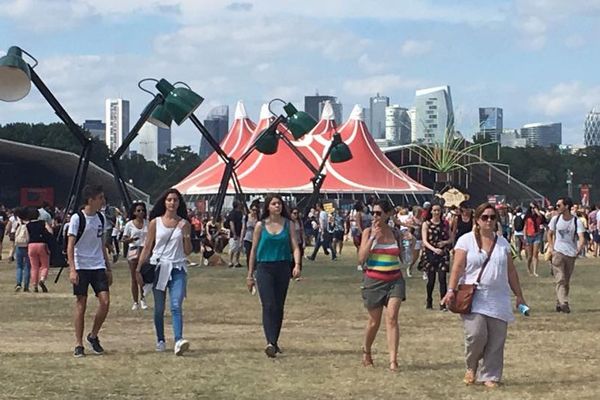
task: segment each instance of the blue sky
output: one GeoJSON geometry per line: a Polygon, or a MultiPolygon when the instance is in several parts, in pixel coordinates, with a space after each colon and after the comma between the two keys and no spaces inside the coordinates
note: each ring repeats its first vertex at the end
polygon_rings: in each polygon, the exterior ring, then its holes
{"type": "MultiPolygon", "coordinates": [[[[583,143],[582,125],[587,111],[600,104],[598,24],[600,0],[424,1],[305,0],[301,2],[264,1],[174,0],[0,0],[0,52],[15,44],[27,50],[39,60],[38,73],[77,122],[104,118],[104,98],[122,97],[130,100],[133,121],[151,97],[137,89],[137,82],[147,76],[187,82],[206,100],[197,113],[201,118],[216,104],[229,104],[232,113],[237,100],[243,100],[251,118],[257,120],[261,103],[278,96],[303,107],[303,95],[318,93],[339,96],[346,118],[354,104],[368,105],[369,97],[378,92],[391,97],[391,103],[411,107],[416,89],[447,84],[451,86],[458,130],[469,135],[477,128],[477,107],[497,106],[504,108],[504,127],[513,129],[532,122],[563,122],[563,143],[583,143]]],[[[20,103],[0,103],[0,124],[17,121],[50,122],[57,118],[35,89],[20,103]]],[[[189,122],[173,129],[173,143],[198,146],[199,136],[189,122]]]]}

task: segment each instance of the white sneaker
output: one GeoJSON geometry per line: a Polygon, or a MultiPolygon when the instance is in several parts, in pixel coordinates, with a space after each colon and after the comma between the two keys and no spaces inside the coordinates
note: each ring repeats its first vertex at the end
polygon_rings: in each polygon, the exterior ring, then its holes
{"type": "Polygon", "coordinates": [[[186,340],[184,339],[180,339],[180,340],[176,342],[174,349],[174,353],[176,356],[180,356],[184,354],[189,348],[190,347],[190,343],[186,340]]]}
{"type": "Polygon", "coordinates": [[[156,352],[164,352],[166,349],[166,345],[164,341],[158,341],[156,345],[156,352]]]}
{"type": "Polygon", "coordinates": [[[407,267],[406,271],[407,277],[410,277],[408,278],[412,277],[412,275],[410,267],[407,267]]]}
{"type": "Polygon", "coordinates": [[[362,273],[363,270],[362,265],[358,265],[357,267],[357,271],[361,271],[362,273]]]}
{"type": "Polygon", "coordinates": [[[143,311],[144,310],[148,309],[148,306],[145,300],[146,299],[141,299],[140,302],[140,307],[143,311]]]}
{"type": "Polygon", "coordinates": [[[422,279],[426,281],[427,279],[428,281],[427,273],[425,272],[423,272],[422,279]]]}
{"type": "Polygon", "coordinates": [[[136,302],[134,302],[132,306],[131,310],[136,311],[134,310],[139,310],[139,304],[136,302]]]}

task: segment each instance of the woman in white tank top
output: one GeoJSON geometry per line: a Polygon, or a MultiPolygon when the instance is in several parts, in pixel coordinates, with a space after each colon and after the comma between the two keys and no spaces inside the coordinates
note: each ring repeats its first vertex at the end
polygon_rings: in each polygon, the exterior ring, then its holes
{"type": "Polygon", "coordinates": [[[189,349],[189,342],[183,338],[183,322],[182,305],[186,294],[187,276],[187,265],[186,256],[192,253],[191,232],[191,226],[187,219],[187,212],[184,200],[180,192],[175,189],[170,189],[160,197],[150,213],[150,222],[146,242],[138,263],[137,272],[138,282],[142,283],[141,268],[149,258],[151,264],[156,265],[155,279],[153,292],[155,304],[154,311],[154,322],[157,338],[156,351],[163,352],[166,348],[164,332],[164,314],[166,294],[168,288],[171,310],[175,344],[174,349],[175,355],[181,355],[189,349]]]}

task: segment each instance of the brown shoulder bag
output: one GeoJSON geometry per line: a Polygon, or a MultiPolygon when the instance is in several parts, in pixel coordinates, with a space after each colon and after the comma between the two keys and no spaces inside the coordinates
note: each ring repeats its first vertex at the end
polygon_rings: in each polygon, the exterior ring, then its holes
{"type": "Polygon", "coordinates": [[[459,284],[455,294],[454,301],[449,304],[448,308],[451,312],[461,314],[467,314],[471,313],[471,308],[474,294],[482,276],[484,270],[492,255],[499,235],[496,234],[494,240],[487,257],[482,265],[481,269],[476,282],[473,284],[459,284]]]}

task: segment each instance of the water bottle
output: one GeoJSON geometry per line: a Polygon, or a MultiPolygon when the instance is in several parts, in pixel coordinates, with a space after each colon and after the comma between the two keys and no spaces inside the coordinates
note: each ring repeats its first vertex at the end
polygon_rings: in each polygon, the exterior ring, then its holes
{"type": "Polygon", "coordinates": [[[519,304],[518,307],[519,312],[523,315],[526,316],[530,316],[530,307],[524,304],[519,304]]]}

